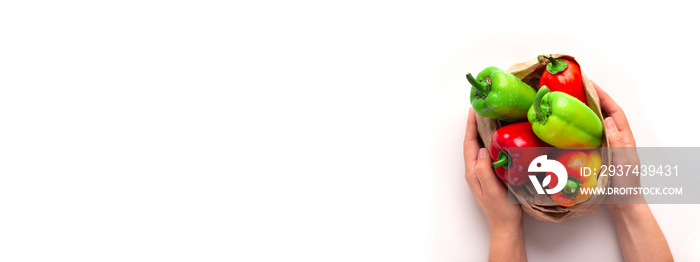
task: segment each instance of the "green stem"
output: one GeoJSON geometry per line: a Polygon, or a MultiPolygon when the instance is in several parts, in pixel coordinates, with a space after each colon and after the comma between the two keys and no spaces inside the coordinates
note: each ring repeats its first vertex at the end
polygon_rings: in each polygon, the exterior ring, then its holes
{"type": "Polygon", "coordinates": [[[562,72],[568,67],[568,63],[565,61],[560,59],[556,59],[551,56],[544,56],[543,54],[543,58],[544,57],[550,61],[550,63],[546,66],[546,70],[551,74],[557,74],[562,72]]]}
{"type": "Polygon", "coordinates": [[[557,59],[556,59],[551,56],[543,56],[551,62],[549,63],[556,64],[558,63],[557,59]]]}
{"type": "Polygon", "coordinates": [[[550,91],[546,85],[545,85],[541,87],[537,93],[536,96],[534,103],[534,111],[537,116],[537,119],[545,119],[545,112],[542,112],[541,105],[541,101],[543,98],[545,94],[549,93],[549,91],[550,91]]]}
{"type": "Polygon", "coordinates": [[[505,169],[508,169],[510,161],[509,156],[507,152],[501,150],[500,152],[499,150],[498,159],[494,162],[492,163],[493,167],[497,167],[504,166],[505,169]]]}
{"type": "Polygon", "coordinates": [[[477,92],[480,96],[485,96],[490,90],[490,85],[488,82],[484,81],[478,81],[470,74],[472,73],[467,73],[466,77],[470,84],[475,88],[476,88],[477,92]]]}
{"type": "Polygon", "coordinates": [[[563,188],[561,192],[562,194],[571,198],[576,199],[582,183],[580,180],[574,177],[568,177],[567,181],[564,188],[563,188]]]}

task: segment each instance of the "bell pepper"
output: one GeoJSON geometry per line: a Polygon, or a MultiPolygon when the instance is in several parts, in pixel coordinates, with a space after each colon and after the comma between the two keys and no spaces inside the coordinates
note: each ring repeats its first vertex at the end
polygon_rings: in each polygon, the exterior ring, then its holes
{"type": "Polygon", "coordinates": [[[603,126],[602,120],[595,114],[593,110],[571,95],[557,91],[550,92],[547,86],[543,86],[537,93],[534,103],[530,108],[528,112],[528,119],[532,126],[534,133],[541,139],[551,145],[558,147],[596,147],[600,146],[602,142],[603,126]]]}
{"type": "MultiPolygon", "coordinates": [[[[592,172],[587,176],[581,174],[582,167],[587,167],[591,170],[600,170],[602,162],[600,152],[596,149],[584,151],[576,151],[562,150],[553,158],[563,164],[567,171],[568,180],[564,188],[558,193],[552,194],[551,197],[554,202],[562,206],[570,206],[584,202],[591,198],[593,194],[583,194],[581,188],[595,188],[597,185],[597,172],[592,172]]],[[[553,188],[558,182],[557,176],[550,172],[546,174],[551,177],[548,187],[553,188]]]]}
{"type": "Polygon", "coordinates": [[[548,153],[551,146],[539,139],[533,132],[530,123],[526,122],[521,122],[505,126],[500,128],[493,134],[490,146],[490,153],[497,176],[504,182],[514,186],[518,186],[523,184],[528,181],[528,165],[537,157],[548,153]],[[516,152],[509,150],[512,148],[520,148],[522,147],[535,147],[530,150],[519,150],[516,152]]]}
{"type": "Polygon", "coordinates": [[[587,104],[580,67],[576,62],[568,59],[556,59],[550,56],[541,55],[537,59],[542,63],[546,63],[545,57],[550,63],[546,64],[546,69],[543,73],[540,80],[539,87],[546,86],[552,91],[558,91],[566,93],[575,97],[585,104],[587,104]]]}
{"type": "Polygon", "coordinates": [[[470,99],[474,112],[485,117],[511,122],[521,121],[527,119],[527,110],[533,102],[536,94],[535,90],[515,76],[507,72],[496,67],[491,66],[481,71],[475,79],[471,74],[467,74],[467,79],[472,86],[470,95],[470,99]]]}

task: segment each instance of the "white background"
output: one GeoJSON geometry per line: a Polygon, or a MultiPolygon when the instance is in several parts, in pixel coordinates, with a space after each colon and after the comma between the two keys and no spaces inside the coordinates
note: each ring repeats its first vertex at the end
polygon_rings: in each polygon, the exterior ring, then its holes
{"type": "MultiPolygon", "coordinates": [[[[665,0],[662,5],[600,3],[529,2],[502,3],[454,1],[239,1],[7,1],[0,8],[0,261],[484,261],[488,255],[488,224],[463,179],[462,142],[469,105],[465,74],[492,65],[504,68],[541,54],[562,52],[576,56],[586,74],[611,94],[626,111],[640,146],[700,146],[696,137],[698,95],[698,17],[694,8],[665,0]]],[[[553,225],[525,217],[526,246],[530,261],[622,260],[610,215],[603,206],[595,214],[553,225]]],[[[700,208],[695,205],[653,205],[654,212],[678,261],[700,260],[700,208]]]]}

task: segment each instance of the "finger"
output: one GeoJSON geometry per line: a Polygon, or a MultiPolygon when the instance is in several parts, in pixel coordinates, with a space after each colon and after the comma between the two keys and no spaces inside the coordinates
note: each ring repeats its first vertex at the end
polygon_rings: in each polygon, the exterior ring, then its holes
{"type": "Polygon", "coordinates": [[[622,132],[626,132],[633,137],[628,121],[624,112],[616,102],[603,90],[598,86],[595,82],[591,81],[599,97],[602,109],[611,117],[613,118],[615,122],[618,129],[622,132]]]}
{"type": "Polygon", "coordinates": [[[596,83],[592,82],[598,94],[601,104],[602,109],[615,119],[617,114],[621,115],[620,119],[625,121],[616,121],[619,129],[621,131],[626,128],[628,128],[628,123],[623,111],[617,103],[603,90],[599,87],[596,83]]]}
{"type": "MultiPolygon", "coordinates": [[[[472,192],[477,198],[477,199],[481,199],[483,195],[483,191],[482,186],[476,174],[475,167],[471,167],[473,168],[468,168],[466,172],[465,173],[465,177],[467,181],[469,187],[472,192]]],[[[473,161],[472,164],[474,164],[473,161]]]]}
{"type": "Polygon", "coordinates": [[[479,148],[477,127],[476,118],[475,112],[470,108],[468,117],[467,126],[464,143],[464,153],[465,161],[469,160],[470,161],[474,161],[476,160],[479,148]]]}
{"type": "Polygon", "coordinates": [[[609,95],[609,94],[600,88],[595,82],[591,81],[599,97],[602,106],[608,114],[613,114],[621,110],[619,106],[609,95]]]}
{"type": "Polygon", "coordinates": [[[613,118],[618,130],[624,134],[629,139],[632,146],[636,145],[635,139],[623,110],[619,106],[607,93],[598,86],[595,82],[591,81],[593,84],[599,96],[602,108],[609,116],[613,118]]]}
{"type": "Polygon", "coordinates": [[[465,178],[469,186],[472,191],[476,196],[481,197],[483,192],[475,171],[476,157],[478,150],[479,146],[477,141],[478,137],[476,125],[476,119],[474,111],[471,108],[469,111],[468,120],[465,137],[464,144],[464,153],[463,151],[465,162],[465,178]]]}
{"type": "Polygon", "coordinates": [[[625,133],[619,131],[615,121],[612,117],[607,117],[604,121],[607,134],[608,140],[610,144],[610,147],[630,147],[632,146],[627,138],[625,133]]]}
{"type": "Polygon", "coordinates": [[[501,194],[505,191],[503,186],[497,177],[493,170],[492,166],[492,162],[488,152],[484,147],[479,150],[476,166],[476,174],[482,187],[483,194],[486,196],[493,196],[501,194]]]}

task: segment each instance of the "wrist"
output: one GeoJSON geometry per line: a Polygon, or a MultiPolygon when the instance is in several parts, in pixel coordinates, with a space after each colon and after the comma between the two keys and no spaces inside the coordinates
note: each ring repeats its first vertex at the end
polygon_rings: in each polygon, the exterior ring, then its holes
{"type": "Polygon", "coordinates": [[[499,225],[497,224],[490,223],[490,233],[491,231],[489,249],[489,261],[527,261],[524,239],[524,235],[522,219],[520,219],[518,223],[504,223],[499,225]]]}
{"type": "Polygon", "coordinates": [[[606,206],[610,212],[614,219],[630,219],[640,217],[646,214],[651,212],[647,204],[608,204],[606,206]]]}
{"type": "Polygon", "coordinates": [[[493,238],[515,238],[522,237],[524,225],[523,227],[523,221],[521,218],[519,221],[503,223],[489,223],[490,229],[490,233],[493,238]]]}

